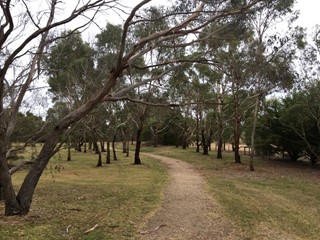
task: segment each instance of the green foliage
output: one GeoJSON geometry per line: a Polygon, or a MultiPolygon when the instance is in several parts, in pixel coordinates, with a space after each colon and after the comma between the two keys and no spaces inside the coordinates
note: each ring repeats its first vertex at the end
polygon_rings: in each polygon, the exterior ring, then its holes
{"type": "MultiPolygon", "coordinates": [[[[19,142],[24,143],[28,141],[33,137],[35,137],[34,134],[41,130],[41,129],[44,125],[45,124],[41,117],[37,116],[30,112],[26,112],[25,114],[23,113],[18,113],[17,118],[16,127],[13,133],[11,138],[12,142],[19,142]]],[[[37,136],[38,139],[41,136],[37,136]]]]}
{"type": "Polygon", "coordinates": [[[273,100],[268,102],[263,111],[259,119],[259,126],[257,130],[258,137],[259,135],[261,147],[266,150],[270,149],[270,143],[278,146],[279,150],[287,152],[292,160],[296,160],[300,157],[305,156],[313,163],[319,160],[320,150],[319,144],[320,140],[320,128],[319,91],[320,83],[311,84],[306,90],[294,93],[281,100],[273,100]]]}
{"type": "Polygon", "coordinates": [[[49,75],[48,83],[50,87],[49,91],[53,93],[55,97],[53,100],[58,101],[68,99],[74,101],[81,101],[88,95],[88,91],[92,90],[92,80],[94,75],[93,66],[94,68],[93,57],[93,51],[89,45],[82,40],[80,33],[76,32],[69,32],[71,31],[62,33],[61,38],[53,47],[52,45],[49,55],[45,58],[44,63],[48,77],[49,75]]]}

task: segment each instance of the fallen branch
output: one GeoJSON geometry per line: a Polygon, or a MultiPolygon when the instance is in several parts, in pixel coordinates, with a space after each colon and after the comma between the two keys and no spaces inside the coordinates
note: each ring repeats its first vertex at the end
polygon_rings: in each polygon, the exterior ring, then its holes
{"type": "Polygon", "coordinates": [[[87,234],[95,230],[98,226],[98,224],[95,225],[95,226],[85,231],[84,234],[87,234]]]}
{"type": "Polygon", "coordinates": [[[152,232],[154,232],[158,230],[162,227],[167,226],[166,224],[160,224],[160,225],[153,229],[145,231],[140,231],[140,234],[143,235],[148,234],[152,232]]]}

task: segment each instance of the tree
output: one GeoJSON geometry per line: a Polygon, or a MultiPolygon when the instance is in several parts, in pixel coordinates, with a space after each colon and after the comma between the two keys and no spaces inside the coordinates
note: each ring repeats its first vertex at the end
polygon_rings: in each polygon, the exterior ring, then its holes
{"type": "MultiPolygon", "coordinates": [[[[5,205],[5,215],[25,214],[29,212],[34,191],[41,176],[49,160],[61,147],[60,138],[67,130],[69,126],[80,120],[93,110],[99,103],[119,99],[127,92],[137,87],[162,78],[167,74],[177,68],[180,61],[166,60],[158,62],[157,65],[167,66],[164,71],[147,79],[131,84],[125,88],[115,89],[124,71],[135,67],[135,61],[155,49],[159,50],[174,47],[172,40],[177,38],[186,39],[189,34],[193,34],[213,21],[227,16],[243,13],[260,2],[259,0],[251,1],[236,8],[225,8],[225,5],[219,5],[213,14],[207,14],[207,9],[210,5],[201,1],[195,9],[189,8],[187,12],[177,12],[169,16],[178,16],[173,25],[160,31],[150,32],[144,37],[139,38],[132,44],[128,44],[127,40],[129,29],[133,28],[138,22],[149,22],[149,19],[141,19],[137,13],[140,8],[151,0],[145,0],[140,2],[130,13],[124,23],[122,30],[119,52],[113,62],[113,66],[105,77],[100,89],[94,92],[79,106],[61,118],[47,131],[46,140],[34,162],[33,166],[26,176],[17,194],[14,190],[6,158],[8,150],[8,144],[16,123],[16,116],[26,92],[40,71],[39,66],[51,30],[61,25],[69,22],[90,10],[100,10],[104,8],[111,9],[118,1],[104,1],[100,0],[84,2],[83,5],[78,4],[68,17],[59,20],[55,20],[55,11],[59,6],[60,2],[53,0],[49,3],[48,13],[41,16],[48,16],[46,24],[42,25],[44,18],[38,18],[31,13],[24,1],[20,2],[27,13],[23,15],[31,21],[22,21],[33,24],[32,29],[37,29],[24,37],[20,37],[17,47],[9,46],[11,42],[18,34],[12,16],[13,12],[13,6],[10,0],[0,3],[2,13],[0,33],[0,44],[1,54],[6,56],[1,60],[0,75],[0,112],[3,113],[5,108],[6,92],[15,92],[14,89],[18,89],[16,93],[17,99],[11,102],[9,121],[6,121],[4,114],[0,114],[0,181],[4,191],[5,205]],[[31,63],[27,68],[27,74],[20,74],[18,78],[8,83],[9,77],[9,69],[25,54],[31,54],[31,63]],[[17,84],[22,87],[15,88],[17,84]],[[41,24],[36,20],[41,19],[41,24]],[[30,46],[36,47],[30,50],[30,46]]],[[[183,47],[193,43],[184,41],[183,47]]],[[[153,64],[147,68],[156,68],[153,64]]],[[[27,28],[21,26],[22,30],[27,28]]]]}

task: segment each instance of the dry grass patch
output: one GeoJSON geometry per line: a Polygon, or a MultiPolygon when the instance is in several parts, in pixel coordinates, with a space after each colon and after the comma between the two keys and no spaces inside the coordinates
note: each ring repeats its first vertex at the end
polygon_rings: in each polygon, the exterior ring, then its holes
{"type": "MultiPolygon", "coordinates": [[[[101,168],[95,168],[97,156],[91,153],[81,153],[74,151],[70,162],[65,161],[66,157],[64,150],[60,155],[56,155],[49,163],[37,187],[30,213],[24,217],[9,217],[0,216],[0,233],[1,239],[134,239],[137,231],[141,226],[147,214],[157,207],[161,198],[161,193],[167,180],[166,168],[156,160],[143,158],[143,164],[139,166],[132,165],[132,157],[127,158],[119,154],[119,160],[109,165],[105,165],[101,168]],[[94,227],[94,230],[85,235],[85,231],[94,227]]],[[[14,181],[18,187],[27,171],[22,171],[14,175],[14,181]]],[[[3,203],[0,203],[0,211],[3,212],[3,203]]]]}

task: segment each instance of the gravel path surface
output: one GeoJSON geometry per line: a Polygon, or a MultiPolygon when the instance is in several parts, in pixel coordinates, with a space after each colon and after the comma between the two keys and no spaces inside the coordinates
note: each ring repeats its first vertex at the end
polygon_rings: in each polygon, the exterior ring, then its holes
{"type": "Polygon", "coordinates": [[[223,212],[216,201],[207,193],[207,188],[206,183],[201,175],[192,165],[180,160],[147,153],[142,153],[146,156],[160,160],[167,165],[170,178],[168,186],[164,193],[164,198],[162,204],[150,218],[140,233],[140,239],[150,240],[151,239],[163,239],[167,240],[172,239],[176,240],[197,239],[235,239],[235,231],[230,223],[223,216],[223,212]]]}

